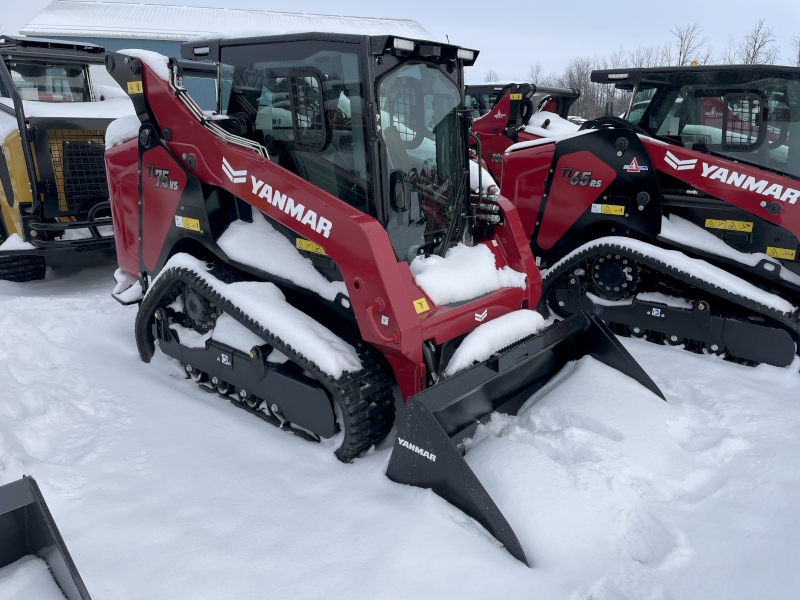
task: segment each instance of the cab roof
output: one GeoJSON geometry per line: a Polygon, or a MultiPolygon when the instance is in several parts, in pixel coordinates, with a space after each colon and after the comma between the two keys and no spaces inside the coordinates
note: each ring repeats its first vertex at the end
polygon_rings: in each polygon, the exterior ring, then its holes
{"type": "Polygon", "coordinates": [[[0,34],[0,51],[4,58],[38,60],[64,60],[87,64],[103,64],[105,51],[103,47],[88,43],[20,36],[13,36],[0,34]]]}
{"type": "Polygon", "coordinates": [[[403,56],[446,61],[451,60],[460,60],[464,66],[472,66],[477,58],[479,51],[425,39],[414,39],[407,37],[392,35],[365,35],[317,32],[298,33],[234,38],[196,39],[181,44],[181,54],[184,59],[195,60],[211,60],[219,63],[220,48],[225,47],[304,41],[321,41],[358,43],[368,39],[370,51],[373,55],[391,53],[403,56]]]}
{"type": "Polygon", "coordinates": [[[794,67],[778,65],[758,65],[709,65],[687,66],[667,66],[643,68],[627,68],[596,70],[591,72],[591,81],[595,83],[614,84],[618,89],[631,90],[642,81],[657,83],[676,84],[685,83],[693,79],[707,81],[711,84],[728,83],[740,83],[770,77],[784,79],[800,80],[800,67],[794,67]]]}

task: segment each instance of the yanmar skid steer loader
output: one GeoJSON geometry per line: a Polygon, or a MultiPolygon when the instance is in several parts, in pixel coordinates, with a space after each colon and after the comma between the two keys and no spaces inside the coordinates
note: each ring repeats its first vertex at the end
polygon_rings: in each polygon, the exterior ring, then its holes
{"type": "Polygon", "coordinates": [[[141,358],[148,362],[157,348],[183,363],[188,377],[264,420],[309,440],[334,439],[338,459],[349,462],[388,436],[395,420],[394,383],[402,396],[395,445],[386,475],[395,481],[430,488],[484,525],[520,561],[528,560],[511,527],[462,457],[464,441],[497,410],[512,414],[568,361],[589,354],[634,378],[663,398],[657,387],[600,321],[581,313],[542,331],[523,333],[457,373],[452,360],[468,343],[470,331],[492,327],[496,319],[529,315],[540,298],[540,277],[515,209],[505,198],[470,195],[468,180],[468,119],[463,106],[463,66],[473,64],[477,52],[450,45],[396,37],[310,33],[183,44],[183,58],[211,59],[219,64],[219,114],[204,114],[185,92],[180,61],[109,53],[105,62],[110,73],[130,94],[142,123],[137,138],[106,152],[120,266],[143,291],[134,332],[141,358]],[[460,291],[499,274],[522,283],[497,283],[455,301],[460,291]],[[452,259],[458,253],[477,260],[457,270],[452,259]],[[423,283],[418,265],[442,267],[423,283]],[[462,278],[444,292],[436,286],[453,276],[462,278]],[[480,269],[481,255],[490,262],[490,270],[480,269]]]}
{"type": "Polygon", "coordinates": [[[618,333],[722,355],[739,362],[789,366],[794,360],[800,340],[800,104],[800,68],[764,65],[665,67],[594,71],[592,80],[634,92],[626,119],[606,117],[585,123],[576,134],[521,143],[509,148],[504,155],[501,192],[513,201],[544,277],[543,306],[563,317],[587,311],[598,315],[618,333]]]}
{"type": "Polygon", "coordinates": [[[111,121],[133,111],[129,101],[119,90],[120,97],[100,101],[101,93],[93,88],[88,67],[103,64],[105,50],[92,44],[0,35],[0,279],[19,282],[43,279],[47,255],[113,249],[114,241],[103,156],[105,131],[111,121]]]}
{"type": "Polygon", "coordinates": [[[569,110],[581,95],[578,89],[541,87],[525,83],[513,83],[502,87],[487,99],[495,98],[493,103],[475,119],[471,127],[473,143],[474,159],[481,161],[496,183],[501,181],[503,170],[503,155],[514,144],[552,137],[556,137],[573,133],[579,129],[579,125],[568,120],[569,110]]]}

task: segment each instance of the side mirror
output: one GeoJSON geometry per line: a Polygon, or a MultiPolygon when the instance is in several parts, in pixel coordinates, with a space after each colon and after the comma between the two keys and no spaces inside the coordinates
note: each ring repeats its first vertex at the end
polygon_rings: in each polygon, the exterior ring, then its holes
{"type": "Polygon", "coordinates": [[[766,138],[767,128],[764,121],[766,103],[760,94],[753,92],[746,92],[742,93],[729,93],[724,96],[724,107],[722,127],[722,149],[727,151],[742,152],[754,151],[761,146],[766,138]]]}
{"type": "Polygon", "coordinates": [[[396,170],[391,173],[390,180],[390,189],[391,207],[395,212],[402,213],[408,211],[411,205],[411,189],[408,174],[400,170],[396,170]]]}

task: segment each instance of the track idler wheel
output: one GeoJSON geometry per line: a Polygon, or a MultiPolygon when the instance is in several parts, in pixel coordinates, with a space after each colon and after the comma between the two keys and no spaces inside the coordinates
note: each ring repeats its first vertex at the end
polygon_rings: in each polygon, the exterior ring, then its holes
{"type": "Polygon", "coordinates": [[[592,286],[601,297],[613,300],[624,298],[635,293],[640,277],[638,263],[620,254],[605,253],[596,257],[589,262],[589,276],[592,286]]]}

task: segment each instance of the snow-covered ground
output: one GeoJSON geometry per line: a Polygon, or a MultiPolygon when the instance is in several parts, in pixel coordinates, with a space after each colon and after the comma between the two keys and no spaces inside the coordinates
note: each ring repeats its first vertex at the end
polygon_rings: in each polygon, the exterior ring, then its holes
{"type": "Polygon", "coordinates": [[[800,368],[745,367],[638,340],[623,341],[666,393],[666,404],[626,378],[588,358],[575,364],[520,417],[498,419],[480,432],[467,458],[515,529],[535,568],[518,563],[463,514],[430,492],[392,483],[383,474],[390,450],[377,450],[351,465],[339,464],[326,444],[311,444],[278,430],[185,381],[179,367],[158,354],[150,366],[139,362],[132,335],[135,310],[112,301],[114,261],[90,268],[65,267],[49,272],[45,282],[0,285],[0,485],[28,474],[35,476],[93,598],[527,598],[593,600],[797,598],[800,592],[797,546],[800,533],[800,368]]]}

